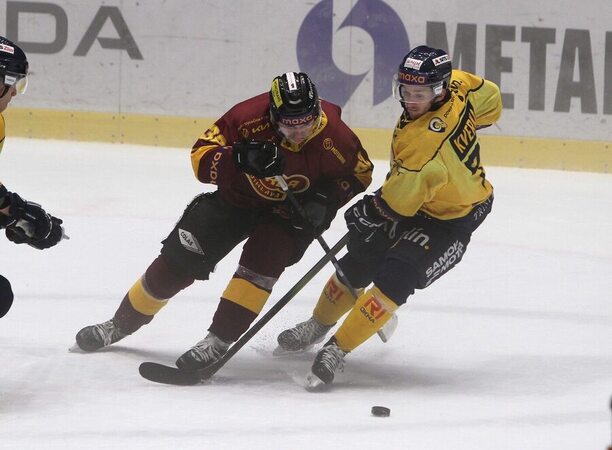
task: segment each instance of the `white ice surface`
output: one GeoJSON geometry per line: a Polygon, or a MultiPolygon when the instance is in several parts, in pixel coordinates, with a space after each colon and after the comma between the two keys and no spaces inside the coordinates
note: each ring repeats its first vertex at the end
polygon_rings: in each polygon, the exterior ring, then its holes
{"type": "MultiPolygon", "coordinates": [[[[148,326],[113,347],[94,354],[68,353],[76,332],[83,326],[110,318],[126,291],[159,252],[160,241],[170,230],[189,200],[204,188],[192,176],[187,150],[9,138],[0,159],[0,179],[10,188],[64,219],[69,240],[42,252],[0,239],[0,272],[11,280],[16,298],[12,310],[0,322],[0,448],[5,449],[401,449],[473,449],[604,450],[610,443],[610,399],[612,380],[612,175],[489,167],[488,175],[497,189],[493,213],[474,236],[463,262],[431,287],[416,293],[400,311],[400,324],[392,340],[384,345],[375,337],[350,355],[331,392],[309,394],[300,384],[315,354],[278,360],[270,356],[278,331],[308,317],[317,296],[332,269],[326,268],[206,385],[194,387],[174,387],[150,383],[139,376],[136,368],[144,359],[169,363],[204,335],[221,294],[237,263],[238,249],[221,262],[209,282],[200,282],[177,296],[148,326]],[[373,404],[391,407],[390,418],[374,418],[369,413],[373,404]]],[[[274,303],[323,253],[315,242],[301,262],[287,271],[277,285],[268,306],[274,303]]],[[[331,245],[345,232],[341,217],[324,236],[331,245]]],[[[388,164],[379,160],[372,188],[380,185],[388,164]]]]}

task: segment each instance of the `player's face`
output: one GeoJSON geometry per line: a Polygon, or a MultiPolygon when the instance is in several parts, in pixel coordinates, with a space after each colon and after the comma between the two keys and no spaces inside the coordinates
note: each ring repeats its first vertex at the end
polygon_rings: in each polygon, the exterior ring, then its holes
{"type": "Polygon", "coordinates": [[[402,85],[400,89],[401,97],[401,102],[404,108],[409,115],[411,119],[416,120],[430,110],[433,102],[440,96],[436,97],[430,86],[406,85],[402,85]]]}
{"type": "Polygon", "coordinates": [[[309,122],[304,124],[294,125],[286,125],[282,123],[278,122],[278,130],[289,142],[293,144],[298,145],[304,142],[311,134],[314,129],[317,125],[320,119],[320,116],[309,122]]]}
{"type": "MultiPolygon", "coordinates": [[[[8,105],[12,99],[17,93],[15,86],[14,85],[9,87],[8,88],[5,93],[1,98],[0,96],[0,113],[5,111],[7,109],[8,105]]],[[[4,90],[6,87],[1,85],[0,89],[4,90]]]]}

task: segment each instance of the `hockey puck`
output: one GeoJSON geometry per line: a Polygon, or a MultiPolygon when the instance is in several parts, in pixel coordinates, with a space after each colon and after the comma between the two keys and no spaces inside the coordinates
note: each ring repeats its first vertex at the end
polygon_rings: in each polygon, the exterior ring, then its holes
{"type": "Polygon", "coordinates": [[[371,409],[371,413],[373,416],[380,417],[389,417],[390,415],[390,409],[386,407],[382,406],[373,406],[371,409]]]}

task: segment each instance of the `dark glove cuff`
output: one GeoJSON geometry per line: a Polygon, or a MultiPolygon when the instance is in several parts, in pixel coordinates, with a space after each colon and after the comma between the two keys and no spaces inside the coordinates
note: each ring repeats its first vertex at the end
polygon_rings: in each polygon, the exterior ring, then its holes
{"type": "Polygon", "coordinates": [[[0,209],[3,209],[9,206],[10,201],[9,200],[9,193],[5,186],[1,184],[0,185],[0,209]]]}
{"type": "Polygon", "coordinates": [[[395,222],[401,221],[404,217],[396,212],[388,205],[384,199],[382,199],[380,191],[377,191],[375,195],[372,198],[371,204],[378,215],[385,219],[390,221],[395,222]]]}

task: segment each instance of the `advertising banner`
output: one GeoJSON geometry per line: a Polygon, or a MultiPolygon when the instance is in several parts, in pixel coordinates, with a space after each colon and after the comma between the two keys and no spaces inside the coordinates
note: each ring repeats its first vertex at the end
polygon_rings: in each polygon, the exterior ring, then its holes
{"type": "Polygon", "coordinates": [[[238,102],[267,90],[273,77],[287,71],[305,71],[312,76],[322,97],[342,105],[345,119],[354,127],[392,128],[401,110],[391,94],[391,79],[400,61],[412,46],[426,44],[447,49],[455,67],[477,73],[501,85],[505,113],[493,133],[509,136],[612,141],[612,3],[608,0],[581,2],[543,0],[483,1],[339,0],[293,1],[279,0],[206,0],[1,1],[0,9],[0,33],[19,43],[29,56],[32,74],[28,94],[19,100],[19,107],[121,114],[149,114],[214,119],[238,102]]]}

